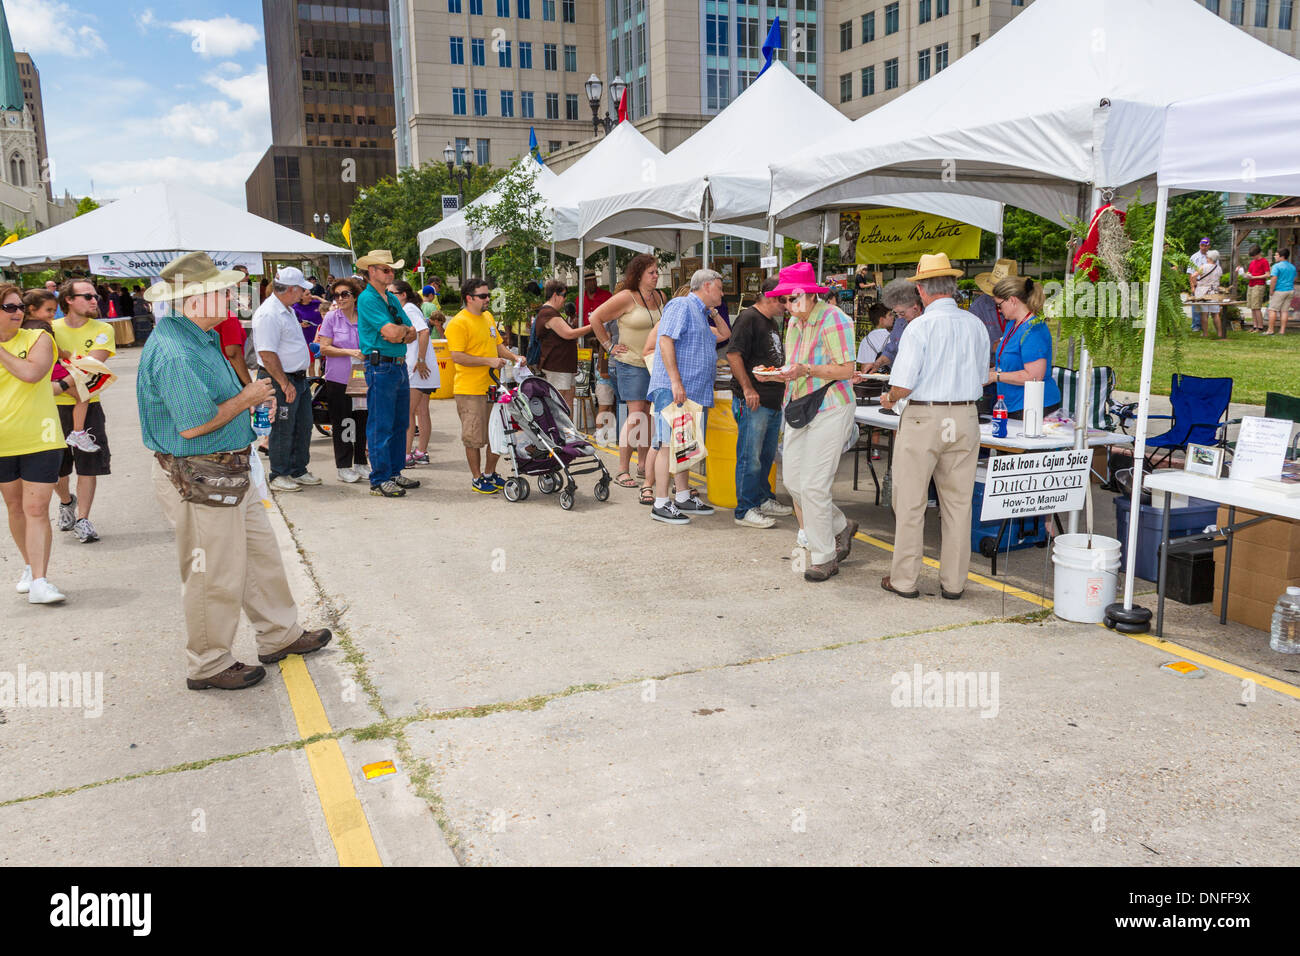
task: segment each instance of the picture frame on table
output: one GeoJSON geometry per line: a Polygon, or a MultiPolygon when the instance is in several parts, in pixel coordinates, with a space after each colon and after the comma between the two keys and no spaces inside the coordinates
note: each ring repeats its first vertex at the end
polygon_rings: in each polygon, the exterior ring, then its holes
{"type": "Polygon", "coordinates": [[[1224,448],[1216,446],[1208,446],[1190,443],[1187,446],[1183,469],[1188,473],[1202,475],[1217,479],[1221,477],[1224,458],[1224,448]]]}
{"type": "Polygon", "coordinates": [[[743,267],[739,268],[739,290],[741,295],[748,297],[756,297],[761,294],[762,285],[766,276],[766,270],[755,267],[743,267]]]}
{"type": "Polygon", "coordinates": [[[711,267],[721,274],[724,295],[736,295],[738,291],[737,279],[738,262],[735,257],[718,257],[711,263],[711,267]]]}

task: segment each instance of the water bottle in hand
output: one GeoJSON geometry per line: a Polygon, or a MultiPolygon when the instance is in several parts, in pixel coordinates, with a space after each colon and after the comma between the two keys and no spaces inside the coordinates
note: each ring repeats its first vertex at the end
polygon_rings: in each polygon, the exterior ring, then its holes
{"type": "Polygon", "coordinates": [[[252,424],[254,433],[260,438],[268,436],[271,431],[273,398],[258,405],[253,409],[252,424]]]}
{"type": "Polygon", "coordinates": [[[999,394],[992,413],[992,438],[1006,438],[1008,433],[1008,410],[1003,395],[999,394]]]}
{"type": "Polygon", "coordinates": [[[1274,651],[1291,654],[1300,654],[1300,587],[1288,587],[1276,604],[1272,620],[1270,646],[1274,651]]]}

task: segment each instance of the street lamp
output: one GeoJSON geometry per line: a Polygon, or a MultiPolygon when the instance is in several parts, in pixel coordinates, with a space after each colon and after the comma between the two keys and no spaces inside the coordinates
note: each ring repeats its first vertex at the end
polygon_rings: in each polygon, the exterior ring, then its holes
{"type": "Polygon", "coordinates": [[[330,223],[330,215],[326,212],[323,217],[318,213],[313,214],[313,221],[318,228],[323,221],[327,231],[330,223]]]}
{"type": "Polygon", "coordinates": [[[474,163],[474,154],[468,144],[461,147],[459,157],[461,163],[457,164],[457,150],[449,141],[443,151],[444,161],[447,167],[450,179],[457,186],[460,202],[460,207],[464,207],[464,189],[472,175],[474,163]]]}
{"type": "MultiPolygon", "coordinates": [[[[603,83],[594,72],[583,85],[592,110],[593,126],[595,134],[599,135],[602,130],[608,134],[618,121],[610,117],[608,109],[603,117],[598,116],[603,89],[603,83]]],[[[619,75],[610,82],[610,102],[616,114],[626,85],[619,75]]]]}

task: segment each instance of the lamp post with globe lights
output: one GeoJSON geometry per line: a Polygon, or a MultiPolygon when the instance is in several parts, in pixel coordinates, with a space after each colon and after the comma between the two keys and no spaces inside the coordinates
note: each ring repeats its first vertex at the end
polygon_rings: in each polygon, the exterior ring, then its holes
{"type": "MultiPolygon", "coordinates": [[[[607,135],[617,123],[617,119],[611,118],[608,109],[602,118],[599,112],[604,85],[598,76],[593,73],[584,84],[584,89],[591,107],[594,133],[598,136],[602,131],[607,135]]],[[[610,83],[610,103],[616,114],[627,84],[617,75],[610,83]]]]}
{"type": "MultiPolygon", "coordinates": [[[[456,147],[448,141],[443,151],[443,158],[448,170],[450,180],[458,189],[459,209],[465,209],[465,187],[471,181],[474,165],[474,154],[468,144],[463,145],[460,149],[458,158],[456,147]]],[[[466,258],[469,254],[469,250],[462,250],[461,278],[463,279],[468,275],[469,263],[466,258]]]]}

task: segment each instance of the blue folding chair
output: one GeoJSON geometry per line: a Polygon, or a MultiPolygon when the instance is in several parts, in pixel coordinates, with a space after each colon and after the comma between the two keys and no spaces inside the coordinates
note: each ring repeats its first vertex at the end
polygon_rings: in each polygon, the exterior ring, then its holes
{"type": "MultiPolygon", "coordinates": [[[[1207,378],[1176,374],[1171,377],[1170,399],[1174,415],[1149,415],[1148,419],[1168,419],[1172,423],[1166,432],[1146,438],[1147,457],[1146,462],[1151,469],[1170,462],[1175,450],[1184,450],[1189,443],[1226,446],[1226,418],[1230,402],[1233,383],[1232,378],[1207,378]],[[1157,457],[1162,450],[1164,458],[1157,457]]],[[[1123,422],[1136,418],[1136,404],[1125,406],[1121,412],[1123,422]]]]}

